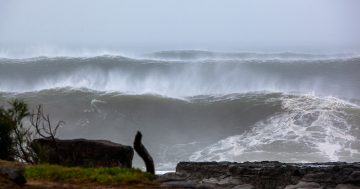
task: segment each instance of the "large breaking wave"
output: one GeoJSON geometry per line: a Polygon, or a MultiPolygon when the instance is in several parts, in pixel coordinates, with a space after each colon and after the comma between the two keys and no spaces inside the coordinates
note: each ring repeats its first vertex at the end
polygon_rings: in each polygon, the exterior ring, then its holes
{"type": "MultiPolygon", "coordinates": [[[[21,92],[67,87],[80,88],[86,88],[99,91],[114,91],[139,94],[151,93],[175,97],[192,96],[196,95],[241,93],[257,91],[296,92],[309,93],[317,95],[331,95],[345,97],[357,97],[360,93],[360,86],[358,70],[360,70],[359,58],[332,58],[325,56],[314,59],[314,55],[305,56],[300,60],[301,55],[294,54],[262,55],[250,54],[258,58],[252,59],[242,58],[236,59],[215,59],[211,56],[206,58],[189,60],[141,59],[134,59],[122,57],[105,56],[86,58],[57,57],[53,58],[35,58],[15,60],[11,59],[0,59],[0,91],[21,92]]],[[[232,58],[229,54],[226,58],[232,58]]],[[[168,56],[162,58],[169,58],[168,56]]]]}
{"type": "Polygon", "coordinates": [[[266,99],[271,100],[280,101],[282,109],[281,111],[269,117],[254,124],[250,130],[239,135],[228,137],[193,154],[190,159],[194,161],[225,161],[241,161],[245,159],[258,160],[276,160],[286,162],[303,162],[326,161],[357,161],[360,154],[358,150],[359,141],[353,129],[357,130],[360,122],[351,119],[357,119],[360,112],[359,106],[332,97],[320,98],[313,96],[291,96],[285,95],[279,98],[274,98],[266,99]]]}
{"type": "Polygon", "coordinates": [[[64,120],[68,123],[61,130],[60,137],[69,138],[81,137],[94,138],[104,138],[130,145],[137,129],[144,131],[145,141],[154,155],[159,169],[173,169],[176,163],[182,160],[207,161],[220,160],[236,161],[257,160],[279,160],[288,162],[301,161],[355,161],[359,158],[360,92],[360,57],[353,55],[322,55],[289,53],[269,54],[245,53],[218,53],[198,51],[165,51],[134,58],[110,55],[90,57],[38,57],[21,59],[9,58],[0,58],[0,103],[15,97],[26,99],[31,105],[42,103],[55,119],[64,120]]]}

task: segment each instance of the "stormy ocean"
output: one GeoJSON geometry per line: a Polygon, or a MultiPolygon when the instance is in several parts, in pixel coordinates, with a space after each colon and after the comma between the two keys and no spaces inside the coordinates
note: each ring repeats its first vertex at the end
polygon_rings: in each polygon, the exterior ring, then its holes
{"type": "MultiPolygon", "coordinates": [[[[33,107],[42,103],[53,121],[63,120],[67,123],[59,130],[59,138],[77,138],[106,139],[131,146],[137,129],[143,132],[145,145],[153,156],[158,170],[173,170],[179,161],[238,161],[273,160],[289,162],[357,161],[360,157],[360,56],[352,54],[245,53],[224,53],[204,51],[163,51],[139,56],[102,55],[66,56],[0,57],[0,105],[13,98],[22,98],[33,107]]],[[[134,165],[143,166],[138,157],[134,165]]]]}

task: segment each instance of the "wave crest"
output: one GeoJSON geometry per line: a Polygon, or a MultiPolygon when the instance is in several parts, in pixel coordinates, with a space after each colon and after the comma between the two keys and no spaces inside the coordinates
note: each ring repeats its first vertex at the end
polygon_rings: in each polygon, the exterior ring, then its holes
{"type": "MultiPolygon", "coordinates": [[[[280,98],[283,111],[258,122],[247,132],[240,135],[231,136],[190,155],[190,161],[226,161],[269,160],[289,162],[345,161],[355,161],[360,155],[360,151],[352,146],[356,146],[358,137],[352,134],[353,127],[351,121],[351,115],[348,114],[349,110],[357,111],[356,115],[360,114],[360,107],[358,106],[333,97],[320,98],[313,96],[284,96],[280,98]]],[[[279,99],[269,99],[270,101],[279,99]]]]}
{"type": "Polygon", "coordinates": [[[113,91],[136,94],[150,93],[174,97],[183,97],[187,96],[240,93],[259,91],[309,93],[319,95],[331,95],[340,97],[355,98],[360,97],[360,76],[358,72],[360,65],[360,59],[349,59],[294,61],[279,62],[275,60],[249,61],[232,59],[228,60],[184,61],[175,61],[144,59],[135,59],[123,57],[113,57],[104,56],[89,58],[66,58],[62,57],[52,58],[44,58],[21,60],[6,59],[0,60],[0,91],[9,92],[22,92],[35,91],[54,88],[72,87],[77,88],[86,88],[99,91],[113,91]]]}

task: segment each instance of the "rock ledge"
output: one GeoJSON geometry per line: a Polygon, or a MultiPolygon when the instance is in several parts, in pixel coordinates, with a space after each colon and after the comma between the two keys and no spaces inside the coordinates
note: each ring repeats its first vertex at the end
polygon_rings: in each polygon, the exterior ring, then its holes
{"type": "Polygon", "coordinates": [[[262,162],[246,162],[242,163],[226,162],[181,162],[177,165],[175,173],[169,173],[159,176],[158,180],[165,187],[192,188],[215,188],[238,189],[298,189],[302,188],[317,189],[360,189],[360,163],[331,162],[327,163],[284,163],[273,161],[264,161],[262,162]]]}

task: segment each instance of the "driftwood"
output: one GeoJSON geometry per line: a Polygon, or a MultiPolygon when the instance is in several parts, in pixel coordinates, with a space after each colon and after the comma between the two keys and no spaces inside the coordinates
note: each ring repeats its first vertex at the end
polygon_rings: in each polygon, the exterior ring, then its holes
{"type": "Polygon", "coordinates": [[[151,156],[148,152],[146,148],[144,146],[141,141],[142,140],[142,136],[141,132],[138,131],[135,137],[134,144],[134,148],[135,150],[138,154],[143,160],[145,164],[146,168],[146,170],[148,173],[155,174],[155,171],[154,164],[153,160],[151,156]]]}

